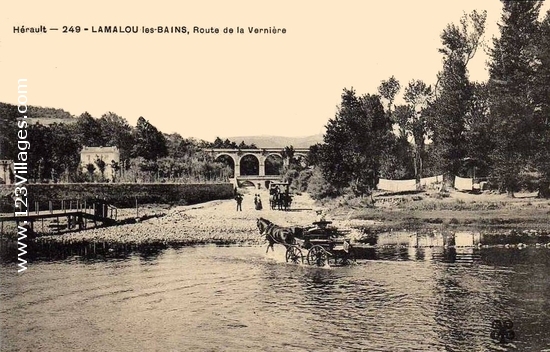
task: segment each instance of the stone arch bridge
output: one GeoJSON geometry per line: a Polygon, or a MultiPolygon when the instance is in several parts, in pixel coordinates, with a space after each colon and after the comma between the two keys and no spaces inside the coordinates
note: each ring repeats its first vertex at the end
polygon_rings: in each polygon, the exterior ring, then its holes
{"type": "MultiPolygon", "coordinates": [[[[216,159],[222,156],[228,156],[233,160],[234,170],[234,178],[232,181],[237,185],[247,181],[259,187],[263,183],[267,188],[268,182],[266,181],[278,181],[282,180],[282,175],[266,175],[265,170],[265,166],[266,160],[271,156],[275,156],[283,160],[283,166],[287,166],[289,162],[289,158],[283,154],[284,148],[269,148],[247,149],[235,149],[213,148],[204,150],[208,152],[216,159]],[[248,156],[252,156],[256,158],[259,166],[258,171],[258,175],[241,175],[240,170],[241,160],[248,156]]],[[[309,151],[309,148],[294,148],[294,157],[306,157],[309,151]]]]}

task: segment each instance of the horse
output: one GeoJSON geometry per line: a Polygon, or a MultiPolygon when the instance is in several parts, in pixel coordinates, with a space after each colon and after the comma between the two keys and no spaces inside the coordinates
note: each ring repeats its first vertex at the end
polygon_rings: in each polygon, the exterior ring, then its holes
{"type": "Polygon", "coordinates": [[[267,254],[270,247],[274,251],[273,247],[276,242],[283,245],[286,247],[295,244],[294,232],[291,228],[287,227],[282,227],[277,225],[266,219],[262,218],[257,218],[257,226],[259,231],[261,235],[265,234],[267,239],[269,243],[266,249],[267,254]]]}
{"type": "Polygon", "coordinates": [[[280,193],[278,199],[278,204],[279,210],[283,210],[287,211],[289,209],[292,202],[292,197],[290,194],[286,193],[280,193]]]}
{"type": "Polygon", "coordinates": [[[272,210],[275,210],[277,203],[277,196],[274,192],[273,194],[270,194],[269,199],[270,206],[272,210]]]}

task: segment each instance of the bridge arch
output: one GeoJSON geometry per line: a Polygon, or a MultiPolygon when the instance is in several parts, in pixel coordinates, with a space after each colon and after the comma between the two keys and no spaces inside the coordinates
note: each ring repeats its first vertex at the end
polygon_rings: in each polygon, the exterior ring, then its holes
{"type": "Polygon", "coordinates": [[[246,153],[239,156],[239,175],[260,175],[262,167],[262,163],[259,157],[252,153],[246,153]],[[247,160],[254,160],[253,165],[247,160]]]}
{"type": "MultiPolygon", "coordinates": [[[[265,171],[265,165],[266,159],[272,156],[282,158],[283,162],[283,165],[288,165],[288,158],[284,157],[283,150],[282,148],[270,148],[248,149],[237,149],[215,148],[204,149],[204,150],[214,155],[216,160],[217,158],[223,155],[230,157],[233,161],[234,165],[234,177],[237,178],[241,176],[241,161],[246,157],[250,155],[256,159],[258,163],[258,172],[257,176],[261,178],[268,177],[276,177],[280,175],[270,175],[266,176],[265,171]]],[[[306,156],[309,151],[309,148],[294,148],[295,155],[306,156]]]]}
{"type": "Polygon", "coordinates": [[[214,160],[219,162],[220,161],[221,161],[227,166],[231,168],[232,172],[230,177],[233,178],[235,177],[235,167],[237,164],[235,159],[232,154],[228,153],[220,153],[215,155],[214,160]]]}

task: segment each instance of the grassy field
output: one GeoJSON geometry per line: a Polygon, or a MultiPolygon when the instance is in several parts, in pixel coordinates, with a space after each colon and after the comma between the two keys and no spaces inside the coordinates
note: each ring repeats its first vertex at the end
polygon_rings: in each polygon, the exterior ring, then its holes
{"type": "Polygon", "coordinates": [[[500,232],[508,230],[515,230],[519,231],[534,230],[546,232],[550,232],[550,200],[536,198],[536,193],[521,193],[510,199],[505,195],[487,193],[473,194],[458,192],[450,192],[443,197],[439,194],[434,192],[423,192],[421,193],[387,195],[379,194],[374,196],[374,206],[365,206],[366,202],[355,199],[347,200],[343,199],[335,200],[324,206],[333,209],[330,214],[334,217],[346,217],[359,220],[370,220],[376,222],[380,228],[393,229],[420,230],[418,229],[433,230],[449,229],[456,230],[473,230],[487,232],[500,232]]]}

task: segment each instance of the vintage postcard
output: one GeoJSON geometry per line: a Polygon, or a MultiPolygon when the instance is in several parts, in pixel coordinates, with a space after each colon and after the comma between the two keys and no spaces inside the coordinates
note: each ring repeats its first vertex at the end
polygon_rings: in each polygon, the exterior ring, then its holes
{"type": "Polygon", "coordinates": [[[0,351],[550,351],[550,161],[550,3],[543,1],[321,1],[126,1],[29,1],[3,1],[0,15],[0,351]]]}

